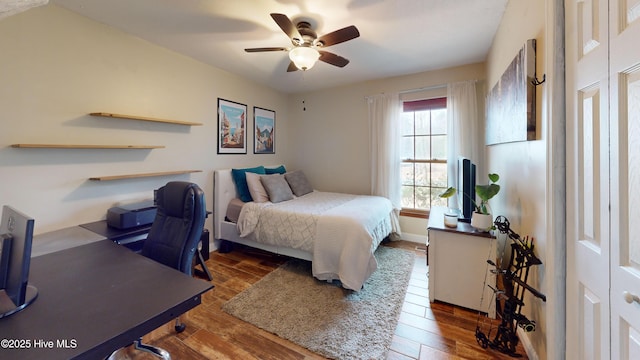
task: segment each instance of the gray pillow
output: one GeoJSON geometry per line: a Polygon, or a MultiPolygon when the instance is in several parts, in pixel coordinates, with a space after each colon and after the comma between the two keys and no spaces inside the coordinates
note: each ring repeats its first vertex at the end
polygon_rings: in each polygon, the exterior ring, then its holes
{"type": "Polygon", "coordinates": [[[300,169],[292,172],[286,173],[284,176],[289,185],[293,192],[297,196],[301,196],[309,193],[313,191],[312,187],[308,181],[304,173],[300,169]]]}
{"type": "Polygon", "coordinates": [[[284,201],[293,199],[293,195],[291,189],[288,184],[283,175],[279,174],[272,175],[266,175],[259,177],[265,189],[269,196],[269,200],[273,203],[276,203],[284,201]]]}

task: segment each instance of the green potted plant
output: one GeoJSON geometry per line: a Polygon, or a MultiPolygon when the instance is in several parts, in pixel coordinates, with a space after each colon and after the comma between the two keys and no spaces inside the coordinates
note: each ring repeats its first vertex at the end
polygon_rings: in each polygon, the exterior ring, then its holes
{"type": "MultiPolygon", "coordinates": [[[[491,173],[487,175],[491,183],[484,185],[475,185],[475,191],[476,195],[480,200],[479,204],[475,199],[471,199],[474,207],[474,213],[472,214],[471,225],[475,228],[482,231],[489,231],[493,226],[493,221],[489,206],[487,202],[500,192],[500,185],[496,184],[500,177],[499,174],[491,173]]],[[[446,191],[439,196],[443,198],[448,198],[454,195],[458,191],[453,187],[449,187],[446,191]]]]}

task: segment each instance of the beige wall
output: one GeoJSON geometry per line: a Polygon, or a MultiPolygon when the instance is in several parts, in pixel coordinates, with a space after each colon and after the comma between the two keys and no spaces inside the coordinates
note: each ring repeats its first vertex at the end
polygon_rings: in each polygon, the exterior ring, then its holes
{"type": "MultiPolygon", "coordinates": [[[[208,66],[100,24],[53,5],[48,5],[0,20],[0,200],[0,204],[12,205],[36,218],[36,234],[105,218],[106,210],[113,205],[152,198],[152,190],[171,180],[189,180],[198,183],[205,191],[208,208],[212,209],[213,169],[247,165],[286,163],[286,154],[291,152],[292,146],[286,96],[237,76],[208,66]],[[276,110],[276,155],[252,155],[252,139],[248,144],[248,155],[216,155],[217,97],[248,104],[251,119],[253,105],[276,110]],[[13,143],[130,144],[165,145],[165,149],[145,150],[51,150],[10,148],[13,143]],[[200,122],[203,126],[189,127],[90,117],[89,112],[108,112],[200,122]],[[199,168],[204,172],[189,175],[100,182],[87,181],[92,176],[153,172],[199,168]]],[[[211,216],[206,224],[211,229],[211,216]]]]}
{"type": "MultiPolygon", "coordinates": [[[[305,170],[317,189],[369,194],[369,146],[365,95],[445,85],[449,82],[484,78],[484,64],[478,64],[378,80],[301,95],[286,95],[133,37],[53,5],[47,5],[0,21],[0,66],[3,70],[0,85],[0,106],[2,110],[0,140],[0,170],[3,181],[0,204],[10,204],[36,218],[36,234],[78,224],[103,219],[108,207],[151,198],[152,190],[171,180],[189,180],[198,183],[205,190],[208,204],[212,208],[213,169],[282,163],[305,170]],[[276,155],[252,155],[252,140],[248,140],[248,155],[216,155],[216,102],[219,97],[247,104],[251,118],[253,105],[276,110],[276,155]],[[15,143],[127,144],[164,145],[165,149],[147,150],[63,150],[15,149],[8,146],[15,143]],[[89,112],[109,112],[199,122],[205,126],[188,127],[89,117],[89,112]],[[202,173],[178,176],[99,182],[87,181],[92,176],[168,171],[177,169],[202,169],[202,173]]],[[[408,239],[423,242],[427,221],[402,217],[401,224],[408,239]]]]}
{"type": "MultiPolygon", "coordinates": [[[[366,96],[382,93],[399,92],[417,89],[442,86],[452,82],[476,79],[481,80],[485,77],[484,63],[464,66],[397,77],[375,80],[337,88],[292,96],[289,105],[290,123],[292,133],[296,134],[293,145],[295,152],[291,154],[291,163],[305,171],[315,187],[321,190],[370,194],[370,171],[369,140],[366,96]]],[[[405,239],[424,243],[426,237],[426,220],[401,217],[401,226],[405,239]]]]}
{"type": "MultiPolygon", "coordinates": [[[[213,169],[264,163],[286,163],[306,171],[316,188],[357,193],[369,193],[369,147],[366,96],[378,93],[434,87],[457,81],[488,78],[487,84],[494,84],[525,39],[534,36],[538,41],[539,60],[543,38],[542,24],[523,24],[518,17],[538,18],[542,5],[515,3],[510,5],[486,65],[477,64],[372,81],[311,93],[288,96],[135,38],[52,5],[35,9],[0,21],[0,65],[3,70],[0,85],[2,120],[0,168],[3,182],[0,204],[12,204],[37,218],[37,233],[102,218],[107,207],[150,197],[150,190],[170,180],[164,177],[99,183],[86,180],[89,176],[185,169],[202,169],[203,173],[177,177],[198,182],[206,191],[210,203],[213,169]],[[247,155],[216,155],[216,101],[218,97],[234,100],[251,106],[260,106],[276,110],[276,155],[253,155],[250,141],[247,155]],[[12,143],[83,143],[162,144],[166,149],[150,150],[46,150],[9,148],[12,143]],[[97,111],[112,112],[202,122],[204,126],[190,127],[94,118],[86,114],[97,111]]],[[[544,144],[542,140],[488,147],[490,169],[501,173],[505,190],[495,201],[497,210],[517,206],[513,225],[522,225],[524,234],[537,226],[535,221],[522,221],[522,215],[544,218],[532,199],[544,191],[543,182],[528,180],[544,173],[544,144]],[[536,189],[528,200],[518,196],[519,206],[508,200],[521,193],[520,187],[536,189]],[[521,163],[522,155],[531,161],[521,163]]],[[[426,223],[404,218],[404,232],[423,235],[426,223]]],[[[544,128],[544,119],[538,119],[539,125],[544,128]]]]}
{"type": "MultiPolygon", "coordinates": [[[[547,125],[549,120],[544,112],[546,92],[549,88],[545,84],[537,87],[537,135],[535,141],[518,142],[486,146],[487,171],[498,173],[500,177],[501,192],[490,202],[494,214],[507,216],[513,230],[523,236],[535,238],[536,253],[544,263],[552,260],[545,257],[547,243],[546,232],[547,190],[546,186],[547,170],[547,125]]],[[[537,72],[540,79],[545,72],[545,48],[548,35],[545,32],[545,1],[509,1],[507,8],[487,59],[487,93],[494,86],[510,62],[528,39],[537,39],[537,72]]],[[[536,331],[528,334],[525,340],[531,344],[540,358],[546,358],[546,323],[546,304],[536,298],[527,295],[523,312],[531,319],[539,323],[536,331]]],[[[545,269],[544,265],[532,269],[528,282],[536,289],[546,292],[545,269]]]]}
{"type": "MultiPolygon", "coordinates": [[[[205,190],[208,208],[212,208],[213,169],[283,163],[305,171],[316,189],[369,194],[369,144],[366,96],[381,93],[433,87],[470,79],[485,80],[489,91],[527,38],[535,38],[538,43],[538,74],[545,73],[544,1],[510,1],[486,63],[377,80],[305,94],[286,95],[125,34],[50,4],[0,20],[0,203],[13,205],[36,218],[36,234],[104,218],[106,209],[114,205],[151,198],[151,190],[173,179],[195,181],[205,190]],[[248,155],[216,155],[216,102],[219,97],[248,104],[251,119],[253,105],[276,110],[276,155],[252,155],[252,140],[248,140],[248,155]],[[164,150],[62,150],[16,149],[9,147],[12,143],[137,144],[166,145],[164,150]],[[201,122],[205,126],[191,127],[95,118],[86,114],[98,111],[120,113],[201,122]],[[176,169],[202,169],[202,173],[181,176],[101,182],[88,181],[89,176],[162,171],[176,169]]],[[[543,263],[547,241],[545,237],[547,146],[546,132],[548,121],[543,112],[546,86],[538,87],[537,140],[486,147],[486,170],[501,174],[502,191],[492,202],[493,213],[506,215],[517,232],[534,237],[543,263]]],[[[526,299],[526,314],[538,322],[538,329],[527,338],[539,356],[545,358],[545,305],[536,299],[526,299]]],[[[409,238],[420,241],[426,232],[426,221],[403,217],[401,224],[409,238]]],[[[545,272],[542,267],[532,274],[531,284],[545,292],[545,272]]]]}

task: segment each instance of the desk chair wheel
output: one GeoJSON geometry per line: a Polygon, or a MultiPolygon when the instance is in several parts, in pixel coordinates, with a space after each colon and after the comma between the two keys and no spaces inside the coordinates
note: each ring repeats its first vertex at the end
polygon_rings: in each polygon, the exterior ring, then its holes
{"type": "MultiPolygon", "coordinates": [[[[142,342],[142,337],[133,342],[134,348],[139,351],[147,352],[153,355],[158,358],[165,360],[171,360],[170,354],[165,350],[161,348],[146,344],[142,342]]],[[[110,356],[105,360],[122,360],[131,358],[125,352],[125,348],[121,348],[110,354],[110,356]]]]}
{"type": "Polygon", "coordinates": [[[186,328],[186,324],[182,323],[180,320],[180,318],[176,318],[176,320],[174,328],[176,332],[176,333],[180,333],[184,331],[186,328]]]}
{"type": "Polygon", "coordinates": [[[140,351],[144,351],[150,353],[155,356],[164,360],[171,360],[171,357],[169,353],[165,350],[161,348],[146,344],[142,343],[142,339],[139,339],[134,342],[135,349],[140,351]]]}

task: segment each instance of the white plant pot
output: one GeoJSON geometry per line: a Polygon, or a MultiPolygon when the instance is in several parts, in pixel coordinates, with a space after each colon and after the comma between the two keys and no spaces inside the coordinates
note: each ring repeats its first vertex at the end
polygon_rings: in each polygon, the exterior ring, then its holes
{"type": "Polygon", "coordinates": [[[475,228],[475,229],[479,231],[488,232],[492,228],[493,224],[492,214],[485,214],[473,212],[471,220],[471,226],[475,228]]]}

